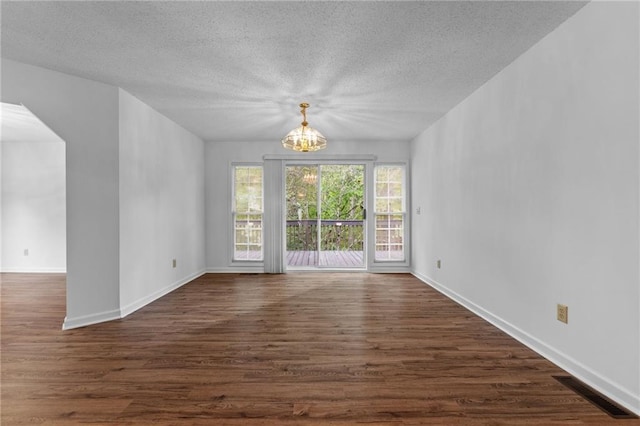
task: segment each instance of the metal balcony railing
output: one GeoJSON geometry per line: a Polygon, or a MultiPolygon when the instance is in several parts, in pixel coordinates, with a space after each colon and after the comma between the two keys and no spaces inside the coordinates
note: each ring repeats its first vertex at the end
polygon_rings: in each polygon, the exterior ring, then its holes
{"type": "MultiPolygon", "coordinates": [[[[362,220],[321,220],[321,250],[347,250],[362,251],[364,240],[364,228],[362,220]]],[[[309,219],[305,220],[286,220],[286,232],[287,250],[292,251],[310,251],[317,250],[318,228],[318,222],[314,219],[309,219]]]]}

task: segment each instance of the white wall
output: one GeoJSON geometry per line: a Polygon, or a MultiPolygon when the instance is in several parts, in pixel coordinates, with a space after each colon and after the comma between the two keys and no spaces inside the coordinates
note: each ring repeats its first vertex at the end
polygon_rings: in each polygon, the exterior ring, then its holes
{"type": "Polygon", "coordinates": [[[157,112],[125,91],[120,90],[120,301],[124,316],[203,273],[205,268],[204,181],[204,144],[200,139],[157,112]],[[171,265],[174,258],[177,262],[175,268],[171,265]]]}
{"type": "Polygon", "coordinates": [[[1,204],[2,212],[2,255],[0,271],[5,272],[66,272],[66,218],[65,195],[65,142],[44,142],[34,141],[6,142],[2,141],[2,166],[1,204]]]}
{"type": "Polygon", "coordinates": [[[639,144],[638,3],[593,2],[587,5],[412,142],[413,266],[415,274],[476,311],[571,372],[640,414],[639,144]],[[569,305],[569,324],[555,320],[557,303],[569,305]],[[437,258],[442,260],[442,269],[435,268],[437,258]],[[414,214],[419,205],[423,213],[414,214]]]}
{"type": "Polygon", "coordinates": [[[24,105],[66,142],[67,250],[67,315],[64,326],[70,327],[119,317],[119,249],[118,164],[118,88],[108,85],[9,60],[2,58],[1,102],[24,105]]]}
{"type": "MultiPolygon", "coordinates": [[[[224,143],[212,142],[205,143],[206,219],[207,270],[212,272],[239,271],[244,269],[233,268],[229,264],[230,257],[228,251],[231,246],[232,235],[229,230],[230,224],[229,214],[231,206],[230,194],[230,167],[232,163],[241,162],[263,163],[263,155],[287,155],[293,153],[281,147],[280,140],[265,142],[228,142],[224,143]]],[[[402,142],[367,142],[359,141],[342,142],[329,140],[327,149],[313,153],[304,154],[304,158],[313,159],[334,158],[342,156],[363,155],[376,155],[379,162],[409,162],[409,144],[402,142]]]]}
{"type": "Polygon", "coordinates": [[[203,142],[136,99],[116,87],[9,60],[2,59],[2,102],[24,105],[66,142],[67,315],[63,327],[71,328],[122,317],[204,271],[204,151],[203,142]],[[173,258],[177,259],[177,268],[172,268],[173,258]]]}

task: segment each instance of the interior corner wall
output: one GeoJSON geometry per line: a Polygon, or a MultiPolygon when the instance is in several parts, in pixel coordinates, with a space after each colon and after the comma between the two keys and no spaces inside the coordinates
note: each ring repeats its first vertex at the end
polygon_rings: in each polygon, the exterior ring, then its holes
{"type": "Polygon", "coordinates": [[[412,214],[413,267],[415,275],[467,306],[565,369],[634,411],[640,414],[639,137],[639,54],[638,3],[626,2],[591,2],[529,50],[412,142],[412,196],[414,209],[421,206],[421,214],[412,214]],[[556,321],[557,303],[569,305],[569,324],[556,321]],[[436,268],[436,260],[442,260],[441,269],[436,268]]]}
{"type": "MultiPolygon", "coordinates": [[[[292,153],[283,148],[279,141],[258,141],[254,142],[205,142],[206,234],[206,263],[208,272],[238,272],[263,271],[262,267],[255,268],[247,267],[235,267],[230,264],[231,257],[229,251],[232,245],[230,226],[231,192],[230,169],[231,163],[263,163],[263,155],[286,155],[292,153]]],[[[328,141],[328,147],[324,150],[308,154],[306,158],[321,160],[325,155],[334,159],[339,156],[376,155],[379,161],[394,162],[409,162],[410,147],[408,142],[391,141],[387,142],[373,141],[328,141]]]]}
{"type": "Polygon", "coordinates": [[[0,266],[0,272],[66,272],[65,146],[63,142],[20,141],[10,142],[2,141],[1,170],[1,236],[2,251],[0,266]]]}
{"type": "Polygon", "coordinates": [[[204,172],[204,142],[122,89],[120,93],[120,146],[119,150],[120,222],[120,306],[124,316],[193,279],[205,271],[204,172]],[[177,264],[173,268],[173,258],[177,264]]]}
{"type": "Polygon", "coordinates": [[[67,250],[67,313],[63,327],[70,328],[119,317],[119,284],[118,163],[118,89],[112,86],[2,58],[1,97],[2,102],[24,105],[66,142],[67,250]]]}

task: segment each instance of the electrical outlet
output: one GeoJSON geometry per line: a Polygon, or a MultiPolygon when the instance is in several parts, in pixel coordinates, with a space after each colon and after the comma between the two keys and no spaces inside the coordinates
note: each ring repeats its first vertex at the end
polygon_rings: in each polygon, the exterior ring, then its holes
{"type": "Polygon", "coordinates": [[[172,267],[175,268],[176,268],[177,264],[177,260],[175,259],[173,259],[172,262],[172,267]]]}
{"type": "Polygon", "coordinates": [[[24,256],[29,256],[29,249],[24,249],[24,256]]]}
{"type": "Polygon", "coordinates": [[[557,304],[557,320],[566,324],[568,323],[568,306],[560,304],[557,304]]]}
{"type": "Polygon", "coordinates": [[[438,269],[442,268],[441,267],[441,260],[438,259],[436,263],[438,269]]]}

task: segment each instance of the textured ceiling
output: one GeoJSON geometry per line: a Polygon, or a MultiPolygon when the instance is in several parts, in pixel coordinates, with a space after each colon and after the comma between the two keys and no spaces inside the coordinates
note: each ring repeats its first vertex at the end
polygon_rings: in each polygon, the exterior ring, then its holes
{"type": "Polygon", "coordinates": [[[298,103],[309,101],[308,121],[330,140],[410,140],[578,10],[585,4],[577,1],[373,2],[181,2],[120,1],[96,2],[1,2],[1,43],[3,57],[119,86],[207,141],[279,140],[300,122],[298,103]]]}

